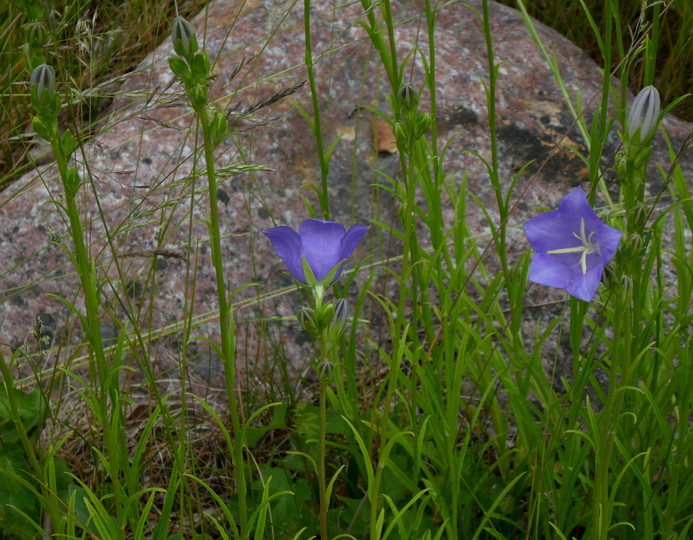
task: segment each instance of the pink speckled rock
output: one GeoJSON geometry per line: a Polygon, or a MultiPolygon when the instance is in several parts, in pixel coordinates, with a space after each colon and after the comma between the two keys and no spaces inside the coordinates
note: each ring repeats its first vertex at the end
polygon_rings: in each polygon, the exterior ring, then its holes
{"type": "MultiPolygon", "coordinates": [[[[174,51],[167,39],[122,86],[106,122],[78,159],[90,170],[94,183],[84,186],[82,205],[104,300],[104,332],[107,337],[131,333],[135,324],[143,329],[143,340],[128,342],[140,359],[148,356],[158,372],[177,366],[186,345],[186,313],[192,313],[190,336],[215,336],[215,284],[204,220],[207,215],[206,178],[192,174],[205,169],[189,105],[166,60],[174,51]]],[[[307,86],[235,123],[237,131],[218,148],[218,167],[256,163],[273,169],[225,177],[219,188],[224,257],[229,287],[235,294],[240,374],[251,378],[256,370],[274,371],[286,355],[299,371],[307,366],[311,349],[295,322],[267,322],[266,317],[293,315],[300,296],[261,231],[278,223],[295,227],[308,216],[302,195],[318,208],[310,186],[321,185],[315,139],[296,105],[312,111],[307,86]]],[[[329,181],[332,218],[348,224],[395,220],[398,212],[391,198],[375,187],[383,173],[397,177],[398,155],[375,152],[372,106],[388,112],[386,76],[359,22],[364,16],[358,3],[314,2],[311,16],[313,48],[325,143],[329,145],[339,137],[331,162],[329,181]]],[[[496,92],[501,181],[508,186],[516,172],[530,160],[535,160],[519,181],[511,227],[524,222],[538,205],[552,206],[572,187],[586,184],[587,168],[572,152],[561,148],[537,171],[561,141],[587,151],[551,74],[515,10],[492,4],[491,15],[495,60],[502,63],[496,92]]],[[[0,340],[15,349],[26,343],[25,354],[38,349],[30,332],[39,316],[54,347],[46,361],[80,354],[81,329],[64,304],[49,294],[61,295],[82,309],[75,273],[62,246],[70,246],[66,222],[52,201],[61,199],[60,185],[51,166],[24,178],[1,195],[0,245],[4,262],[0,283],[0,340]]],[[[192,21],[215,64],[212,95],[232,118],[276,94],[306,80],[302,6],[296,3],[212,0],[206,13],[192,21]]],[[[439,8],[436,31],[439,147],[451,140],[443,166],[458,182],[467,170],[469,187],[497,217],[494,194],[484,165],[470,151],[491,158],[484,81],[488,64],[480,22],[472,10],[457,2],[439,8]]],[[[599,68],[582,51],[554,32],[538,24],[544,45],[555,50],[568,91],[587,103],[602,90],[599,68]]],[[[418,45],[426,55],[429,47],[422,1],[393,1],[399,59],[418,45]]],[[[213,380],[221,368],[204,341],[189,341],[187,355],[199,373],[213,380]]],[[[691,125],[668,117],[664,124],[676,147],[686,137],[691,125]]],[[[472,231],[482,235],[490,230],[483,213],[470,203],[467,219],[472,231]]],[[[405,71],[415,85],[423,84],[422,62],[417,57],[405,71]]],[[[534,287],[535,302],[563,299],[563,293],[534,287]]],[[[668,165],[665,144],[658,134],[653,162],[668,165]]],[[[517,252],[528,248],[518,228],[509,233],[517,252]]],[[[619,143],[614,130],[604,152],[606,166],[619,143]]],[[[430,96],[424,93],[420,110],[430,108],[430,96]]],[[[652,173],[652,191],[662,182],[652,173]]],[[[683,163],[689,174],[692,167],[689,159],[683,163]]],[[[397,252],[385,249],[375,257],[397,252]]],[[[452,222],[452,208],[445,215],[452,222]]]]}

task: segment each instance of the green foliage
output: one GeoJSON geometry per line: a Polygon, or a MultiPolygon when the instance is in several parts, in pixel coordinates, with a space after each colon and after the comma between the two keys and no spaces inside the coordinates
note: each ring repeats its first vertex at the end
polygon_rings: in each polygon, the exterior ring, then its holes
{"type": "Polygon", "coordinates": [[[38,484],[24,446],[25,443],[35,444],[46,417],[47,407],[44,397],[39,389],[35,389],[27,395],[13,389],[11,399],[4,385],[0,390],[0,532],[6,537],[21,540],[35,538],[38,530],[31,526],[31,522],[40,523],[41,509],[38,496],[38,484]]]}
{"type": "MultiPolygon", "coordinates": [[[[628,147],[618,159],[619,193],[603,181],[604,148],[614,123],[626,118],[625,88],[666,70],[653,56],[653,46],[630,48],[626,2],[609,1],[603,14],[588,1],[580,3],[586,20],[574,31],[593,34],[599,58],[616,72],[620,86],[604,88],[591,118],[561,80],[561,67],[541,42],[525,9],[525,21],[553,73],[589,152],[582,156],[589,169],[591,197],[605,200],[605,220],[627,233],[598,297],[591,304],[568,299],[551,321],[537,321],[526,303],[531,253],[511,251],[513,206],[524,198],[525,165],[510,179],[501,175],[495,106],[500,67],[494,56],[488,1],[477,14],[484,32],[488,61],[485,82],[491,150],[485,154],[470,152],[484,165],[495,200],[486,207],[467,184],[466,174],[443,170],[448,149],[437,132],[435,23],[445,8],[470,9],[457,4],[423,2],[419,22],[430,43],[401,58],[390,2],[362,0],[363,15],[356,24],[366,31],[389,86],[389,108],[373,103],[365,107],[392,129],[397,145],[398,174],[379,173],[376,190],[394,198],[398,209],[391,223],[381,219],[376,197],[372,262],[335,284],[335,301],[319,297],[286,324],[309,329],[317,350],[302,374],[290,374],[282,344],[275,346],[268,328],[278,320],[242,320],[262,340],[257,365],[239,365],[235,310],[296,292],[291,288],[259,294],[246,304],[226,289],[221,244],[236,239],[220,237],[217,185],[232,176],[270,170],[260,165],[236,164],[216,168],[214,150],[231,134],[226,111],[209,102],[210,59],[188,26],[177,29],[176,56],[168,64],[187,91],[203,141],[194,153],[205,158],[184,180],[192,184],[205,175],[206,217],[218,295],[221,342],[199,338],[223,363],[223,401],[189,387],[194,329],[199,315],[187,301],[174,330],[181,354],[171,372],[158,373],[152,344],[166,333],[128,327],[133,308],[124,302],[116,309],[102,301],[105,291],[128,283],[116,260],[116,277],[103,281],[85,221],[79,192],[94,179],[81,178],[70,159],[84,141],[79,125],[65,129],[66,105],[59,100],[81,84],[75,73],[98,73],[84,58],[60,60],[52,85],[46,70],[36,81],[34,131],[52,142],[66,191],[56,206],[70,224],[72,255],[84,300],[60,299],[85,331],[84,356],[52,348],[68,362],[25,383],[48,385],[23,394],[5,364],[0,399],[0,533],[19,540],[41,537],[47,518],[56,537],[187,539],[342,538],[455,540],[461,538],[686,538],[693,529],[692,339],[693,255],[690,244],[693,216],[689,182],[677,163],[686,151],[671,148],[671,167],[662,173],[663,191],[655,201],[643,198],[650,147],[628,147]],[[486,217],[491,235],[474,237],[467,221],[472,205],[486,217]],[[405,80],[415,60],[423,67],[418,88],[405,80]],[[103,316],[119,330],[117,339],[101,339],[103,316]],[[176,378],[176,396],[160,394],[163,376],[176,378]],[[60,415],[74,407],[83,413],[74,426],[60,415]],[[401,246],[397,257],[377,251],[385,243],[401,246]],[[61,452],[72,460],[75,477],[70,476],[61,452]],[[48,418],[51,425],[40,446],[38,437],[48,418]],[[373,282],[387,275],[386,293],[373,282]],[[560,367],[556,346],[567,356],[560,367]],[[356,303],[341,298],[355,292],[356,303]]],[[[306,1],[305,28],[312,111],[299,109],[317,142],[322,182],[303,198],[327,219],[331,211],[327,183],[331,156],[340,138],[323,147],[321,82],[312,69],[310,2],[306,1]]],[[[35,63],[60,40],[72,43],[67,29],[86,8],[79,2],[67,4],[57,27],[27,26],[28,53],[6,55],[6,66],[35,63]]],[[[671,55],[684,56],[689,46],[664,31],[672,19],[662,19],[648,39],[660,46],[669,39],[671,55]]],[[[46,17],[32,2],[14,2],[26,20],[46,17]]],[[[28,111],[3,104],[4,120],[28,111]]],[[[192,213],[183,221],[161,226],[194,228],[192,213]]],[[[670,11],[687,18],[690,10],[677,1],[670,11]]],[[[139,226],[139,208],[123,228],[139,226]]],[[[262,187],[244,194],[262,201],[262,187]]],[[[194,291],[194,271],[186,284],[194,291]]]]}
{"type": "MultiPolygon", "coordinates": [[[[657,60],[654,76],[654,84],[664,90],[663,99],[665,103],[670,103],[693,88],[693,74],[690,69],[681,69],[681,66],[693,64],[693,43],[690,39],[690,30],[693,26],[693,6],[688,0],[672,0],[658,6],[658,2],[614,1],[625,40],[633,40],[625,43],[614,42],[612,46],[614,54],[619,54],[619,47],[628,47],[642,38],[645,33],[644,25],[650,20],[652,12],[658,9],[662,14],[657,39],[653,43],[657,60]]],[[[565,36],[592,57],[600,66],[604,65],[599,43],[608,23],[606,12],[603,0],[583,0],[579,2],[566,3],[557,1],[524,2],[530,15],[565,36]]],[[[653,82],[645,80],[644,64],[633,65],[633,73],[630,79],[629,88],[635,95],[643,87],[653,82]]],[[[687,121],[693,121],[693,99],[679,103],[673,113],[687,121]]],[[[498,0],[503,4],[517,8],[517,0],[498,0]]]]}
{"type": "MultiPolygon", "coordinates": [[[[35,389],[26,394],[16,390],[12,391],[14,396],[19,418],[24,430],[32,441],[36,441],[47,414],[47,406],[46,401],[40,389],[35,389]]],[[[0,388],[0,440],[2,444],[11,443],[17,443],[21,441],[18,426],[13,420],[14,416],[7,390],[4,386],[0,388]]]]}
{"type": "Polygon", "coordinates": [[[35,480],[28,472],[31,468],[20,444],[16,443],[3,443],[0,452],[0,531],[4,537],[13,538],[19,540],[29,540],[37,537],[37,532],[31,525],[32,521],[40,524],[40,506],[36,493],[37,485],[35,480]]]}

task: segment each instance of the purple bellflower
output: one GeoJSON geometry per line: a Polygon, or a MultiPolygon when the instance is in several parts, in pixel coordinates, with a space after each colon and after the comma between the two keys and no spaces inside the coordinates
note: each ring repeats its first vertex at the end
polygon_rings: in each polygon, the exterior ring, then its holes
{"type": "Polygon", "coordinates": [[[370,227],[362,225],[354,225],[347,231],[344,226],[336,222],[313,219],[307,219],[300,225],[298,233],[288,226],[280,226],[267,229],[264,233],[270,241],[275,252],[285,263],[291,275],[300,282],[308,284],[304,270],[304,258],[318,283],[322,282],[325,278],[335,267],[339,266],[332,279],[332,283],[337,280],[343,269],[343,263],[353,252],[370,227]]]}
{"type": "Polygon", "coordinates": [[[589,204],[582,190],[577,188],[563,198],[558,205],[558,210],[548,212],[531,219],[524,224],[525,233],[532,248],[537,252],[531,262],[528,279],[536,283],[564,289],[571,295],[585,301],[590,301],[595,295],[602,277],[604,267],[615,254],[623,233],[601,222],[589,204]]]}

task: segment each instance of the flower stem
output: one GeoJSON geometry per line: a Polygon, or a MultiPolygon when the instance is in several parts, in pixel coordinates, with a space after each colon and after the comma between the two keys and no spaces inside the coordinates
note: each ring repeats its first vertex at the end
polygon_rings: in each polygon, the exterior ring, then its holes
{"type": "Polygon", "coordinates": [[[317,145],[317,149],[321,173],[321,190],[318,194],[319,201],[321,209],[326,220],[330,219],[328,191],[327,181],[329,169],[329,156],[325,153],[322,140],[322,136],[320,116],[320,111],[313,67],[310,22],[310,0],[304,0],[304,22],[305,44],[305,63],[310,87],[314,118],[313,121],[313,132],[317,145]]]}
{"type": "Polygon", "coordinates": [[[119,409],[120,405],[118,377],[110,377],[109,368],[104,351],[99,313],[99,298],[95,284],[94,268],[85,244],[82,223],[75,197],[76,189],[72,183],[77,182],[76,177],[71,177],[68,168],[68,157],[64,152],[57,133],[50,141],[63,185],[65,196],[65,211],[69,219],[76,266],[84,293],[86,316],[84,329],[89,343],[90,367],[90,378],[95,387],[95,393],[101,425],[106,427],[103,432],[105,451],[109,465],[111,482],[113,487],[113,499],[118,523],[124,527],[124,520],[122,503],[123,491],[120,479],[121,470],[128,479],[128,460],[124,459],[114,435],[118,433],[121,415],[119,409]]]}
{"type": "Polygon", "coordinates": [[[318,475],[320,503],[320,529],[321,539],[328,539],[327,519],[328,507],[326,484],[326,468],[325,464],[326,458],[326,411],[327,407],[326,400],[326,381],[321,375],[320,380],[319,423],[318,460],[318,475]]]}
{"type": "Polygon", "coordinates": [[[236,475],[236,486],[238,501],[241,534],[243,538],[248,538],[247,523],[247,513],[245,472],[242,433],[239,408],[235,392],[236,367],[235,363],[234,318],[233,308],[227,299],[222,260],[219,226],[216,175],[214,166],[213,143],[209,119],[205,106],[195,108],[200,122],[203,134],[210,209],[209,227],[212,262],[215,269],[219,311],[222,360],[224,367],[227,396],[234,435],[233,461],[236,475]]]}

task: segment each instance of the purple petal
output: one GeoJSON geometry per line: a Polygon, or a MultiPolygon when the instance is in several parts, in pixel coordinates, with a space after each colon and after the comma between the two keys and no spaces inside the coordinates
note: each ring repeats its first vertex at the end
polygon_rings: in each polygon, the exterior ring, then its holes
{"type": "Polygon", "coordinates": [[[622,233],[618,230],[603,224],[595,213],[582,190],[578,188],[566,195],[559,203],[559,209],[536,217],[525,223],[524,228],[531,245],[537,252],[531,263],[528,277],[531,281],[545,285],[564,289],[573,296],[585,301],[590,301],[595,295],[600,283],[604,267],[613,256],[619,244],[622,233]],[[585,255],[580,251],[573,253],[547,253],[551,251],[579,247],[582,241],[599,244],[598,252],[585,255]]]}
{"type": "Polygon", "coordinates": [[[524,224],[523,228],[532,248],[537,252],[544,253],[550,250],[559,249],[575,245],[579,245],[579,241],[573,236],[573,232],[580,231],[580,224],[579,217],[566,216],[560,209],[542,214],[531,219],[524,224]]]}
{"type": "Polygon", "coordinates": [[[587,237],[592,232],[597,230],[601,223],[596,214],[589,204],[584,193],[580,188],[576,188],[562,199],[558,205],[560,209],[539,215],[531,219],[524,224],[524,230],[532,248],[538,252],[544,252],[579,245],[579,242],[572,233],[580,233],[580,222],[581,218],[585,220],[585,226],[587,237]]]}
{"type": "Polygon", "coordinates": [[[563,212],[587,219],[599,219],[590,205],[583,191],[579,188],[575,188],[558,203],[559,210],[563,211],[563,212]]]}
{"type": "MultiPolygon", "coordinates": [[[[340,246],[341,262],[349,258],[363,237],[370,227],[362,225],[353,225],[347,232],[341,241],[340,246]]],[[[340,276],[343,270],[343,266],[340,266],[334,277],[334,282],[340,276]]]]}
{"type": "Polygon", "coordinates": [[[589,301],[594,297],[600,283],[603,270],[603,264],[595,264],[583,275],[579,259],[579,255],[573,254],[552,255],[548,254],[537,253],[532,260],[528,277],[530,281],[543,285],[564,289],[573,296],[582,300],[589,301]],[[576,263],[566,261],[569,255],[576,263]]]}
{"type": "Polygon", "coordinates": [[[603,265],[596,265],[595,267],[587,271],[585,275],[580,274],[578,279],[576,279],[565,287],[566,291],[571,295],[581,300],[589,302],[595,295],[600,284],[603,271],[603,265]]]}
{"type": "Polygon", "coordinates": [[[343,260],[341,253],[341,244],[346,232],[344,226],[338,223],[313,219],[307,219],[300,226],[299,233],[302,243],[302,251],[316,279],[320,281],[339,263],[343,260]]]}
{"type": "Polygon", "coordinates": [[[264,233],[270,241],[275,252],[285,263],[291,275],[296,279],[306,284],[304,273],[301,254],[302,254],[302,245],[301,238],[294,230],[287,226],[280,226],[265,230],[264,233]]]}
{"type": "Polygon", "coordinates": [[[616,252],[622,236],[622,231],[601,223],[600,222],[597,231],[602,262],[604,265],[609,262],[616,252]]]}
{"type": "Polygon", "coordinates": [[[353,225],[347,232],[341,242],[341,252],[342,260],[346,259],[351,256],[351,255],[370,227],[363,225],[353,225]]]}
{"type": "Polygon", "coordinates": [[[533,282],[544,285],[559,288],[565,288],[571,283],[583,275],[579,263],[579,256],[572,254],[577,264],[567,264],[566,255],[552,255],[541,253],[537,253],[531,261],[528,279],[533,282]]]}

